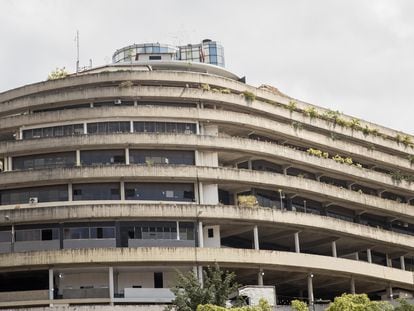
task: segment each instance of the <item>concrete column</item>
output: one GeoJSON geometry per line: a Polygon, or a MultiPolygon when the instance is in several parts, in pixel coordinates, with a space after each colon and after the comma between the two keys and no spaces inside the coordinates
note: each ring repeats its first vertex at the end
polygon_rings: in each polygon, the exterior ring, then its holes
{"type": "Polygon", "coordinates": [[[198,239],[199,245],[197,245],[201,248],[205,247],[204,246],[204,242],[203,229],[203,224],[200,220],[198,223],[198,239]]]}
{"type": "MultiPolygon", "coordinates": [[[[198,120],[196,123],[196,134],[199,135],[200,135],[200,124],[198,120]]],[[[198,105],[197,105],[198,107],[200,106],[198,105]]]]}
{"type": "Polygon", "coordinates": [[[204,204],[203,189],[203,184],[200,182],[199,181],[198,186],[199,200],[199,204],[204,204]]]}
{"type": "Polygon", "coordinates": [[[264,274],[263,269],[260,269],[258,273],[258,284],[259,286],[263,286],[263,278],[264,274]]]}
{"type": "Polygon", "coordinates": [[[331,244],[332,251],[332,255],[333,257],[337,257],[337,254],[336,241],[332,241],[331,244]]]}
{"type": "Polygon", "coordinates": [[[94,107],[94,103],[92,102],[90,102],[90,108],[93,108],[94,107]]]}
{"type": "Polygon", "coordinates": [[[125,200],[125,183],[124,181],[120,181],[120,198],[121,200],[125,200]]]}
{"type": "Polygon", "coordinates": [[[388,267],[392,267],[392,258],[389,257],[388,253],[385,254],[386,258],[386,266],[388,267]]]}
{"type": "Polygon", "coordinates": [[[355,285],[355,281],[354,277],[351,277],[350,282],[350,292],[351,294],[355,294],[356,292],[355,285]]]}
{"type": "Polygon", "coordinates": [[[387,292],[387,296],[391,299],[389,300],[393,300],[393,289],[391,283],[388,285],[387,292]]]}
{"type": "Polygon", "coordinates": [[[130,133],[133,133],[134,131],[133,121],[130,121],[130,133]]]}
{"type": "Polygon", "coordinates": [[[295,251],[296,253],[300,253],[300,245],[299,236],[299,232],[295,232],[294,235],[295,251]]]}
{"type": "MultiPolygon", "coordinates": [[[[53,300],[54,298],[54,273],[53,269],[49,269],[49,300],[53,300]]],[[[53,306],[51,302],[50,306],[53,306]]]]}
{"type": "Polygon", "coordinates": [[[370,263],[372,263],[372,258],[371,249],[367,249],[367,261],[370,263]]]}
{"type": "Polygon", "coordinates": [[[68,201],[73,201],[73,186],[71,182],[69,182],[68,185],[68,201]]]}
{"type": "Polygon", "coordinates": [[[134,100],[134,105],[135,107],[138,106],[138,101],[136,100],[134,100]]]}
{"type": "Polygon", "coordinates": [[[87,123],[83,123],[83,127],[84,131],[83,130],[84,134],[88,134],[87,129],[87,123]]]}
{"type": "Polygon", "coordinates": [[[125,164],[127,165],[131,164],[130,163],[129,148],[127,148],[129,147],[125,148],[125,164]]]}
{"type": "Polygon", "coordinates": [[[76,150],[76,166],[80,166],[81,164],[80,150],[76,150]]]}
{"type": "Polygon", "coordinates": [[[252,170],[252,160],[248,160],[247,162],[248,166],[248,170],[252,170]]]}
{"type": "Polygon", "coordinates": [[[12,224],[11,229],[11,252],[14,252],[15,236],[15,229],[14,224],[12,224]]]}
{"type": "Polygon", "coordinates": [[[23,130],[24,129],[20,128],[18,134],[17,140],[22,140],[23,138],[23,130]]]}
{"type": "Polygon", "coordinates": [[[177,238],[175,239],[180,240],[180,232],[179,221],[176,221],[176,224],[177,238]]]}
{"type": "Polygon", "coordinates": [[[254,243],[254,248],[255,250],[259,250],[260,249],[259,242],[259,238],[258,227],[256,224],[253,229],[254,243]]]}
{"type": "Polygon", "coordinates": [[[357,261],[359,261],[359,253],[357,252],[354,253],[355,259],[357,261]]]}
{"type": "Polygon", "coordinates": [[[405,264],[405,260],[404,256],[400,256],[400,265],[402,270],[406,270],[405,264]]]}
{"type": "Polygon", "coordinates": [[[9,171],[12,171],[13,169],[13,157],[8,157],[8,165],[9,171]]]}
{"type": "Polygon", "coordinates": [[[313,306],[314,302],[313,284],[313,274],[309,274],[307,279],[308,291],[308,298],[309,306],[313,306]]]}
{"type": "Polygon", "coordinates": [[[202,288],[203,286],[203,267],[199,265],[198,267],[197,265],[197,272],[198,280],[202,288]]]}
{"type": "Polygon", "coordinates": [[[114,305],[114,276],[113,267],[109,267],[109,272],[108,270],[109,276],[109,291],[110,305],[114,305]]]}

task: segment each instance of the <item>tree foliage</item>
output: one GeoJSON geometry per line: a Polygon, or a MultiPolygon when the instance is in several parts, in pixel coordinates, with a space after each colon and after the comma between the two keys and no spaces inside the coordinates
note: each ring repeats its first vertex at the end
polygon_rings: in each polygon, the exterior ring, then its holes
{"type": "Polygon", "coordinates": [[[409,303],[404,299],[399,299],[400,305],[395,308],[395,311],[414,311],[414,305],[409,303]]]}
{"type": "Polygon", "coordinates": [[[203,273],[203,287],[199,282],[196,275],[192,271],[184,274],[182,273],[178,273],[176,284],[171,290],[175,295],[176,297],[172,303],[176,311],[196,311],[198,305],[214,305],[224,307],[230,294],[236,293],[239,286],[235,280],[236,274],[221,270],[217,263],[212,267],[208,267],[203,273]]]}
{"type": "Polygon", "coordinates": [[[259,304],[260,305],[254,306],[247,306],[231,308],[227,308],[213,305],[211,304],[204,305],[200,305],[197,307],[197,311],[272,311],[271,307],[265,299],[260,299],[259,304]]]}
{"type": "Polygon", "coordinates": [[[350,294],[343,294],[342,296],[336,297],[334,301],[325,311],[390,311],[394,308],[387,302],[375,301],[371,301],[366,294],[360,294],[356,295],[350,294]]]}

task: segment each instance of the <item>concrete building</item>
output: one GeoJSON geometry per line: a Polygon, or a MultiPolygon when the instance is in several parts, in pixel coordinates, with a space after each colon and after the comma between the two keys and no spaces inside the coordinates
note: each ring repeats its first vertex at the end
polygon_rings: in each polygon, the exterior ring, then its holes
{"type": "Polygon", "coordinates": [[[326,302],[343,293],[367,293],[374,299],[412,298],[414,288],[414,140],[413,136],[293,99],[268,86],[252,87],[224,68],[224,56],[222,46],[211,40],[198,45],[176,47],[160,44],[135,44],[114,52],[113,64],[83,71],[65,78],[28,85],[0,93],[0,307],[100,304],[122,307],[126,304],[152,304],[141,310],[152,310],[173,300],[171,291],[176,271],[195,271],[201,280],[203,267],[216,263],[237,273],[239,284],[254,286],[250,292],[261,292],[257,286],[276,287],[277,304],[284,305],[296,297],[313,303],[326,302]]]}

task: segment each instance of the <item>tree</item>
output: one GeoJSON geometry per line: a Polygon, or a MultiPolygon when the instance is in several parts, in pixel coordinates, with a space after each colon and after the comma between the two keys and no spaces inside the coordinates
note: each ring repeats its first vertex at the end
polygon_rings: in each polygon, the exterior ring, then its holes
{"type": "Polygon", "coordinates": [[[298,300],[292,300],[291,303],[292,310],[299,311],[309,311],[309,309],[306,303],[302,301],[298,300]]]}
{"type": "Polygon", "coordinates": [[[325,311],[390,311],[394,308],[387,302],[383,302],[371,301],[366,294],[352,295],[354,294],[343,294],[342,296],[336,297],[334,301],[325,311]]]}
{"type": "Polygon", "coordinates": [[[265,299],[260,299],[259,304],[260,305],[254,306],[247,306],[231,308],[227,308],[213,305],[210,304],[206,305],[200,305],[197,307],[197,311],[249,311],[272,311],[272,308],[265,299]]]}
{"type": "Polygon", "coordinates": [[[196,311],[198,305],[205,305],[209,304],[224,307],[230,294],[237,293],[239,285],[235,280],[236,274],[221,270],[217,263],[212,267],[208,267],[206,271],[203,271],[203,287],[199,282],[196,276],[192,271],[184,274],[179,272],[177,277],[176,284],[171,290],[176,296],[172,303],[176,311],[196,311]]]}
{"type": "Polygon", "coordinates": [[[395,311],[414,311],[414,305],[409,303],[404,299],[399,299],[400,305],[395,308],[395,311]]]}

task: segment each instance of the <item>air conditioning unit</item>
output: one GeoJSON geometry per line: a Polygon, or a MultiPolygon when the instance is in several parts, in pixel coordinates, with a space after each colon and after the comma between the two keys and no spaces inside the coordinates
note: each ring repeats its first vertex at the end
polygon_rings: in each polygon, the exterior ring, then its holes
{"type": "Polygon", "coordinates": [[[38,197],[30,197],[29,200],[29,204],[37,204],[38,202],[38,197]]]}
{"type": "Polygon", "coordinates": [[[115,102],[115,105],[121,105],[122,104],[122,100],[121,99],[117,99],[115,102]]]}

